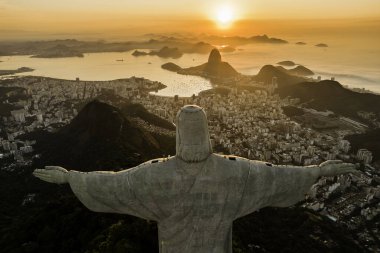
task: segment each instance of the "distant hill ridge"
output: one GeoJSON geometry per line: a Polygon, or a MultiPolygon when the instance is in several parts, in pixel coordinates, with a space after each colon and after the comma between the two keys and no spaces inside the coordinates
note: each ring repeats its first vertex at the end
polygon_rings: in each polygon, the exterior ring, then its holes
{"type": "Polygon", "coordinates": [[[292,75],[281,66],[277,67],[270,65],[265,65],[260,70],[258,74],[253,79],[266,84],[270,84],[273,77],[277,77],[278,85],[277,91],[281,97],[288,97],[299,98],[304,105],[319,110],[330,110],[336,113],[349,117],[358,118],[358,111],[374,112],[380,119],[380,95],[365,93],[359,93],[343,87],[339,82],[330,80],[325,80],[317,82],[311,82],[301,76],[292,75]]]}

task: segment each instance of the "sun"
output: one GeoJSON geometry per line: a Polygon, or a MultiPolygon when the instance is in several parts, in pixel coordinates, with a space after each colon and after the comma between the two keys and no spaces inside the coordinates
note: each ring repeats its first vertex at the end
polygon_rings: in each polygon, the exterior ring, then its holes
{"type": "Polygon", "coordinates": [[[223,6],[219,6],[216,10],[215,21],[219,27],[224,29],[230,27],[235,19],[235,16],[234,11],[232,7],[228,5],[221,5],[223,6]]]}

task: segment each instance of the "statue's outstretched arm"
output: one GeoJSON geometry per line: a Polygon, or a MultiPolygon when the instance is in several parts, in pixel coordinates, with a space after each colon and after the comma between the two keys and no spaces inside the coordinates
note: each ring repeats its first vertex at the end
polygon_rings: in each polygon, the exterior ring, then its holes
{"type": "Polygon", "coordinates": [[[267,206],[284,207],[291,206],[304,199],[307,193],[320,177],[325,176],[334,176],[349,173],[357,173],[355,164],[345,163],[341,161],[332,160],[324,162],[319,165],[307,166],[291,166],[271,165],[273,164],[257,161],[250,161],[250,170],[247,179],[241,206],[238,217],[248,214],[254,211],[267,206]]]}
{"type": "Polygon", "coordinates": [[[335,176],[343,174],[352,173],[356,174],[360,172],[355,168],[358,167],[354,164],[350,163],[344,163],[340,160],[329,160],[322,163],[318,166],[320,170],[320,176],[327,176],[325,177],[335,176]]]}
{"type": "Polygon", "coordinates": [[[57,166],[45,166],[45,169],[35,169],[33,173],[34,176],[44,181],[51,183],[61,184],[68,183],[68,178],[69,174],[67,170],[61,167],[57,166]]]}
{"type": "Polygon", "coordinates": [[[350,173],[357,173],[356,165],[349,163],[344,163],[339,160],[328,160],[319,165],[303,166],[273,166],[273,170],[275,174],[272,202],[270,206],[284,207],[293,205],[304,199],[306,195],[309,191],[313,184],[315,184],[319,178],[324,176],[327,177],[340,175],[350,173]]]}
{"type": "Polygon", "coordinates": [[[36,169],[32,174],[45,182],[60,184],[69,183],[72,190],[79,200],[88,208],[93,211],[98,212],[117,213],[128,214],[151,220],[158,220],[158,215],[151,209],[146,207],[145,203],[147,198],[149,198],[149,192],[145,192],[141,190],[146,188],[141,181],[149,171],[154,164],[146,163],[130,169],[117,172],[107,171],[82,172],[71,170],[69,171],[61,167],[55,166],[46,166],[45,169],[36,169]]]}

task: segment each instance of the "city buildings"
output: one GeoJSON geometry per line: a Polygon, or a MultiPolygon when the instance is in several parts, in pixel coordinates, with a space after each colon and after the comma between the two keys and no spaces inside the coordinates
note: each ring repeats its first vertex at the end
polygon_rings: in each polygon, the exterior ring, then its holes
{"type": "MultiPolygon", "coordinates": [[[[214,152],[237,155],[251,159],[264,160],[277,164],[310,165],[317,164],[330,159],[339,159],[349,162],[362,162],[362,172],[358,175],[347,175],[334,178],[321,178],[310,192],[308,200],[302,204],[306,207],[315,210],[346,226],[353,231],[361,227],[368,221],[375,221],[379,214],[380,204],[380,171],[371,165],[373,154],[368,149],[361,149],[354,153],[348,141],[344,139],[344,135],[360,132],[365,127],[349,119],[343,119],[353,126],[350,130],[338,128],[330,131],[322,131],[303,126],[286,116],[283,109],[286,106],[297,106],[298,99],[282,99],[273,92],[278,82],[274,77],[271,85],[264,87],[258,83],[256,91],[242,91],[235,87],[226,95],[216,92],[209,92],[188,98],[172,97],[159,97],[149,93],[162,88],[162,84],[141,78],[132,78],[109,81],[82,82],[78,79],[73,81],[36,77],[17,78],[11,85],[26,89],[27,97],[12,104],[8,101],[0,101],[19,108],[2,117],[0,144],[0,159],[12,159],[13,163],[4,169],[12,170],[17,169],[17,165],[29,165],[33,156],[33,147],[37,142],[32,139],[24,139],[25,134],[39,130],[54,131],[67,124],[75,117],[82,106],[93,99],[99,98],[115,106],[128,102],[141,104],[149,111],[173,123],[179,109],[186,104],[196,104],[205,108],[208,118],[214,152]]],[[[134,122],[150,132],[165,131],[165,135],[170,135],[174,137],[175,133],[155,127],[135,117],[134,122]]],[[[366,227],[361,230],[360,236],[369,241],[370,234],[379,233],[366,227]]],[[[327,118],[331,113],[308,110],[306,112],[327,118]]],[[[361,112],[370,118],[372,116],[361,112]]]]}

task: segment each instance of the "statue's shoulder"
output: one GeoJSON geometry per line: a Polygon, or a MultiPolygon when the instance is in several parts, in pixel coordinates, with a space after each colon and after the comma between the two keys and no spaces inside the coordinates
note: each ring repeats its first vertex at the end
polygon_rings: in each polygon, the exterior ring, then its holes
{"type": "Polygon", "coordinates": [[[235,162],[249,162],[250,160],[246,158],[233,155],[226,155],[213,153],[212,155],[214,158],[215,159],[228,161],[235,162]]]}
{"type": "Polygon", "coordinates": [[[248,167],[250,160],[249,159],[233,155],[227,155],[215,154],[215,152],[212,156],[215,161],[220,164],[225,164],[229,166],[227,167],[239,167],[247,165],[248,167]]]}
{"type": "Polygon", "coordinates": [[[175,157],[170,157],[166,158],[158,158],[150,160],[139,165],[131,169],[130,170],[130,175],[133,179],[136,182],[140,180],[142,182],[149,183],[156,182],[158,179],[163,177],[169,174],[173,171],[174,171],[175,165],[175,157]]]}
{"type": "Polygon", "coordinates": [[[171,163],[175,157],[173,156],[169,157],[161,158],[156,158],[145,162],[139,165],[139,167],[158,167],[163,165],[164,164],[171,163]]]}
{"type": "Polygon", "coordinates": [[[153,159],[145,162],[131,169],[132,170],[136,172],[140,172],[153,170],[157,169],[164,168],[173,164],[174,164],[174,161],[175,157],[173,156],[170,157],[160,158],[153,159]]]}

